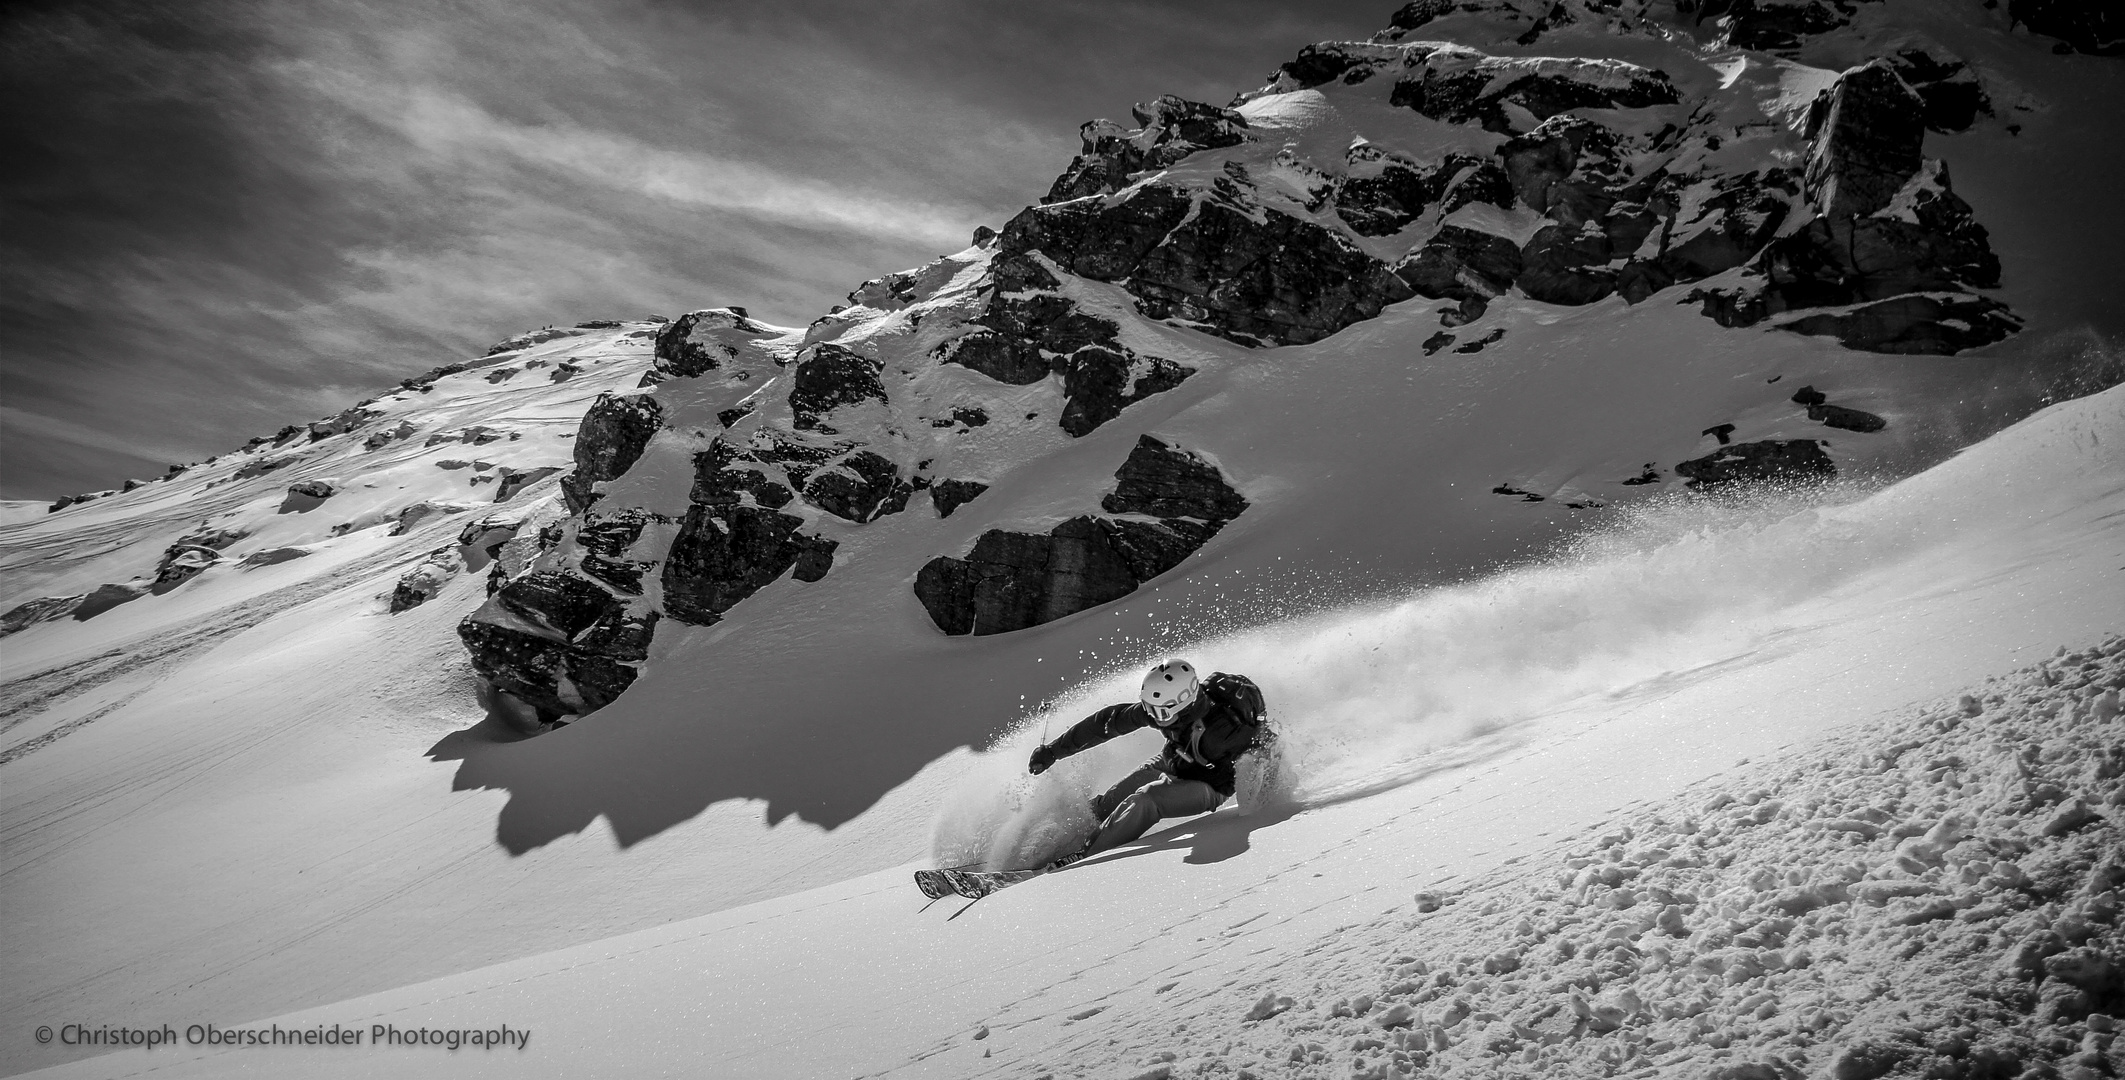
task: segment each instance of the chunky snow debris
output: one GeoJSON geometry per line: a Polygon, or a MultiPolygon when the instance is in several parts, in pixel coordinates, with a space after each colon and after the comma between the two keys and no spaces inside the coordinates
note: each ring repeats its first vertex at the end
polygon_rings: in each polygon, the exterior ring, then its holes
{"type": "MultiPolygon", "coordinates": [[[[1280,980],[1319,979],[1291,996],[1234,986],[1223,1030],[1196,1022],[1168,1057],[1177,1075],[1336,1077],[1702,1076],[1723,1078],[2112,1076],[2125,1069],[2125,938],[2118,925],[2125,870],[2125,738],[2117,702],[2125,689],[2125,638],[2114,637],[1870,727],[1841,734],[1691,796],[1608,824],[1532,867],[1509,870],[1446,895],[1419,891],[1406,916],[1338,931],[1338,956],[1356,941],[1380,958],[1372,973],[1335,968],[1281,971],[1280,980]]],[[[1205,1019],[1220,1016],[1214,998],[1201,1004],[1205,1019]]]]}

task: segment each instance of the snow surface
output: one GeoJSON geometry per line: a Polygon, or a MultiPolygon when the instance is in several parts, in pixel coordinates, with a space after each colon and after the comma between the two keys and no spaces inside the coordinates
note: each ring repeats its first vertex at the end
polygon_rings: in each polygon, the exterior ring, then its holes
{"type": "MultiPolygon", "coordinates": [[[[1215,814],[1156,831],[1145,842],[959,910],[921,907],[903,866],[712,915],[279,1017],[277,1024],[531,1029],[524,1051],[458,1052],[406,1048],[131,1051],[51,1069],[48,1076],[376,1075],[901,1075],[1179,1075],[1208,1059],[1266,1074],[1330,1075],[1307,1065],[1316,1050],[1348,1076],[1348,1056],[1391,1062],[1417,1032],[1443,1055],[1525,1003],[1545,973],[1540,952],[1523,948],[1520,980],[1471,979],[1465,955],[1510,946],[1523,913],[1549,936],[1637,924],[1591,886],[1567,898],[1558,876],[1618,853],[1602,834],[1658,837],[1694,812],[1707,845],[1722,844],[1752,815],[1848,813],[1819,799],[1873,800],[1915,820],[1979,801],[1985,777],[1952,786],[1912,764],[1891,786],[1847,791],[1859,754],[1839,753],[1842,771],[1794,769],[1844,745],[1879,749],[1867,726],[1906,707],[2070,646],[2095,644],[2125,609],[2125,389],[2056,406],[1924,474],[1848,504],[1700,527],[1527,569],[1490,583],[1422,593],[1397,610],[1350,612],[1204,644],[1190,653],[1214,667],[1290,649],[1339,631],[1384,645],[1408,632],[1472,607],[1496,613],[1483,633],[1499,648],[1550,622],[1558,651],[1533,638],[1520,678],[1491,686],[1505,713],[1525,693],[1544,709],[1479,752],[1385,761],[1402,785],[1288,817],[1215,814]],[[1586,619],[1652,584],[1727,598],[1735,558],[1784,537],[1793,551],[1794,588],[1745,606],[1688,605],[1677,622],[1657,600],[1627,618],[1586,619]],[[1626,666],[1563,702],[1548,697],[1552,677],[1631,655],[1631,635],[1676,651],[1671,665],[1626,666]],[[1478,1029],[1445,1022],[1455,999],[1392,986],[1450,970],[1478,1029]],[[1332,1014],[1363,993],[1385,1019],[1406,1003],[1411,1027],[1332,1014]],[[1421,892],[1449,898],[1437,936],[1416,916],[1421,892]],[[1582,582],[1582,608],[1556,611],[1558,578],[1582,582]],[[1395,1042],[1354,1051],[1351,1034],[1376,1030],[1395,1042]],[[1249,1012],[1276,1012],[1279,994],[1292,1006],[1250,1028],[1249,1012]],[[1597,630],[1615,625],[1627,639],[1613,650],[1597,630]],[[1728,792],[1745,808],[1706,810],[1728,792]]],[[[1763,832],[1744,869],[1778,864],[1814,881],[1884,854],[1797,828],[1763,832]]],[[[1641,1012],[1710,999],[1730,1017],[1752,998],[1695,975],[1680,941],[1636,983],[1641,1012]]],[[[1762,898],[1677,860],[1672,890],[1697,890],[1683,927],[1713,951],[1712,914],[1739,920],[1762,898]]],[[[1720,1049],[1641,1022],[1635,1039],[1576,1045],[1574,1052],[1704,1060],[1720,1049]]],[[[1012,743],[960,770],[960,787],[992,791],[1014,782],[1024,743],[1012,743]]],[[[1416,692],[1430,682],[1414,651],[1384,658],[1378,677],[1416,692]]],[[[1869,956],[1825,928],[1814,978],[1869,956]]],[[[1781,1009],[1795,1018],[1853,1006],[1805,983],[1781,1009]]],[[[1764,1021],[1729,1038],[1747,1048],[1786,1029],[1764,1021]]],[[[2016,699],[2016,724],[2046,708],[2016,699]]],[[[2114,713],[2095,734],[2116,744],[2114,713]]],[[[1875,925],[1855,906],[1853,931],[1875,925]]]]}

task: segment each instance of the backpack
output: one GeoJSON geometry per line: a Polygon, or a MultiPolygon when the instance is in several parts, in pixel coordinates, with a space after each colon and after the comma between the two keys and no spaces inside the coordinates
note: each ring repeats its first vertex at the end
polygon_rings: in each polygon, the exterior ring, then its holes
{"type": "Polygon", "coordinates": [[[1202,730],[1193,741],[1196,757],[1206,762],[1228,760],[1267,742],[1272,736],[1264,724],[1265,704],[1261,691],[1252,681],[1243,676],[1220,672],[1214,674],[1203,683],[1202,691],[1220,710],[1202,722],[1202,730]]]}

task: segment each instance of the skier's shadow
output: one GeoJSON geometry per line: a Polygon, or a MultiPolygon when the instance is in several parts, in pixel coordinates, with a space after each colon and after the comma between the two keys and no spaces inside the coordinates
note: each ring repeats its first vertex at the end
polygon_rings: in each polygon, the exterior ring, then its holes
{"type": "Polygon", "coordinates": [[[1251,834],[1257,830],[1280,823],[1297,814],[1297,806],[1274,805],[1246,813],[1233,809],[1224,809],[1184,821],[1167,829],[1151,833],[1143,840],[1085,861],[1082,866],[1113,862],[1169,851],[1187,851],[1182,862],[1198,865],[1214,864],[1244,853],[1251,849],[1251,834]]]}

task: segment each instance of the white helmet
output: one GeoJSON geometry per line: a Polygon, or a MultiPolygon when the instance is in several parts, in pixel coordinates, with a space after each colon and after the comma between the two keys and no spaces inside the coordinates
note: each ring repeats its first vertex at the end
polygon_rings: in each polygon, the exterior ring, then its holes
{"type": "Polygon", "coordinates": [[[1153,668],[1144,678],[1140,693],[1140,702],[1159,726],[1171,724],[1179,713],[1195,702],[1199,693],[1199,683],[1194,667],[1184,660],[1171,659],[1153,668]]]}

